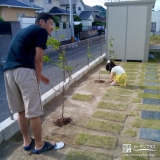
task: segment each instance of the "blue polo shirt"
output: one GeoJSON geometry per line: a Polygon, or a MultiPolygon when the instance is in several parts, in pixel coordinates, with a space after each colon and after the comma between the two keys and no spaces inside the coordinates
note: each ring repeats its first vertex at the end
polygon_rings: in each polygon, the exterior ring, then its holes
{"type": "Polygon", "coordinates": [[[9,48],[6,58],[5,65],[4,63],[3,71],[4,71],[15,68],[21,67],[26,68],[35,69],[34,62],[35,52],[35,48],[37,47],[41,47],[43,50],[46,49],[46,44],[48,36],[48,35],[47,31],[43,28],[37,25],[30,25],[30,26],[20,30],[14,37],[11,42],[9,48]]]}

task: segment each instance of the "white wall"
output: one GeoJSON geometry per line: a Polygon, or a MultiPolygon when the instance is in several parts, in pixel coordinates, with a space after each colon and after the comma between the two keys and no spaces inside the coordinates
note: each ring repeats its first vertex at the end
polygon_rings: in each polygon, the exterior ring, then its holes
{"type": "Polygon", "coordinates": [[[68,21],[70,16],[68,15],[62,15],[60,21],[63,22],[67,22],[68,21]],[[68,19],[68,20],[67,21],[67,19],[68,19]]]}
{"type": "MultiPolygon", "coordinates": [[[[66,24],[66,29],[63,29],[63,23],[60,23],[60,29],[58,31],[54,31],[52,32],[52,36],[53,36],[60,41],[69,40],[71,36],[70,33],[69,23],[66,24]],[[61,36],[59,35],[63,35],[64,37],[65,38],[60,38],[61,36]]],[[[30,25],[35,24],[35,18],[20,18],[22,17],[19,18],[21,29],[24,28],[28,27],[30,25]]]]}
{"type": "MultiPolygon", "coordinates": [[[[111,49],[115,51],[115,54],[118,56],[115,58],[122,60],[137,60],[148,61],[149,45],[149,38],[151,19],[151,10],[152,4],[143,4],[143,1],[141,1],[141,4],[133,5],[137,3],[135,0],[132,4],[128,2],[122,4],[124,5],[118,5],[119,1],[118,3],[110,3],[110,6],[107,6],[107,46],[109,50],[111,49]],[[114,38],[113,48],[109,46],[109,41],[111,37],[114,38]]],[[[108,55],[108,50],[107,53],[107,58],[109,58],[108,55]]]]}
{"type": "Polygon", "coordinates": [[[156,22],[156,32],[160,32],[160,11],[152,11],[151,23],[152,22],[156,22]]]}
{"type": "Polygon", "coordinates": [[[78,2],[76,6],[76,12],[79,16],[81,12],[84,11],[84,8],[81,2],[78,2]],[[81,9],[81,11],[78,10],[78,7],[82,8],[81,9]]]}

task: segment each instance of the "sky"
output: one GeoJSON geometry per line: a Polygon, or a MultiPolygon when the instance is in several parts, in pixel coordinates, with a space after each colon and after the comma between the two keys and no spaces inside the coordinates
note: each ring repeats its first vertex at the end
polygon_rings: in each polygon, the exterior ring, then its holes
{"type": "MultiPolygon", "coordinates": [[[[105,2],[110,1],[112,1],[110,0],[83,0],[85,4],[91,6],[100,5],[104,7],[105,9],[106,7],[104,5],[105,2]]],[[[155,10],[159,10],[158,9],[160,10],[160,0],[156,0],[155,6],[155,10]]],[[[111,0],[113,1],[118,1],[120,0],[111,0]]],[[[123,0],[124,1],[126,0],[123,0]]],[[[121,1],[122,1],[122,0],[121,0],[121,1]]]]}

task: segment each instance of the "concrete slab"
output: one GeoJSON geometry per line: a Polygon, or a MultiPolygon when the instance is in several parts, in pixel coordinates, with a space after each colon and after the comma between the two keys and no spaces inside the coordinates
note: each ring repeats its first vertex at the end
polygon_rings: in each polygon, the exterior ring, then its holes
{"type": "Polygon", "coordinates": [[[148,89],[144,89],[144,93],[159,94],[159,90],[154,90],[148,89]]]}
{"type": "MultiPolygon", "coordinates": [[[[143,104],[147,104],[160,105],[160,100],[158,99],[153,99],[147,98],[143,98],[143,102],[142,100],[143,104]]],[[[157,105],[157,107],[158,107],[158,106],[157,105]]]]}
{"type": "Polygon", "coordinates": [[[154,67],[150,68],[146,68],[146,70],[157,70],[157,68],[152,68],[154,67]]]}
{"type": "Polygon", "coordinates": [[[159,86],[159,83],[155,82],[145,82],[145,85],[148,86],[159,86]]]}
{"type": "Polygon", "coordinates": [[[145,79],[156,80],[158,80],[158,77],[156,76],[145,76],[145,79]]]}
{"type": "Polygon", "coordinates": [[[155,75],[158,73],[156,72],[146,72],[146,74],[150,74],[155,75]]]}
{"type": "Polygon", "coordinates": [[[160,112],[153,111],[149,111],[143,110],[141,113],[141,118],[144,119],[155,119],[160,120],[160,112]]]}
{"type": "Polygon", "coordinates": [[[3,129],[4,128],[0,127],[0,144],[3,140],[3,129]]]}
{"type": "Polygon", "coordinates": [[[140,133],[139,138],[144,139],[155,141],[158,141],[159,143],[160,139],[160,130],[156,130],[145,128],[140,128],[140,133]]]}

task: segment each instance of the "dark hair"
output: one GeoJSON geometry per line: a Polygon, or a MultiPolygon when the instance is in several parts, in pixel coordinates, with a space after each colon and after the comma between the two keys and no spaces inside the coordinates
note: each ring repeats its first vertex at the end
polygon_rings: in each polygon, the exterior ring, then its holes
{"type": "Polygon", "coordinates": [[[111,72],[112,68],[116,66],[116,64],[112,61],[110,59],[110,62],[106,64],[106,70],[110,72],[111,72]]]}
{"type": "Polygon", "coordinates": [[[41,18],[42,19],[46,22],[47,20],[52,19],[54,22],[54,20],[53,16],[47,13],[39,13],[36,18],[35,23],[36,24],[40,23],[39,22],[41,18]]]}

